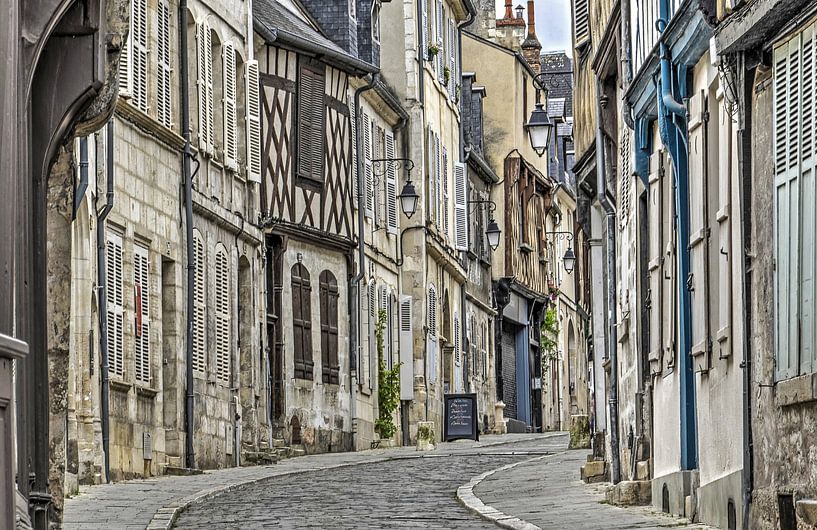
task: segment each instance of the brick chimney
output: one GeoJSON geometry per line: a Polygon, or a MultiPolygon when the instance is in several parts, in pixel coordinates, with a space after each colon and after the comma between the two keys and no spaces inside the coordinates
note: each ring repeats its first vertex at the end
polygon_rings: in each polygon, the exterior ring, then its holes
{"type": "Polygon", "coordinates": [[[538,74],[541,69],[540,55],[541,49],[541,45],[536,35],[535,24],[535,0],[528,0],[527,7],[528,24],[527,25],[528,30],[526,38],[521,46],[523,56],[533,70],[538,74]]]}
{"type": "Polygon", "coordinates": [[[506,19],[510,19],[514,18],[512,4],[512,0],[506,0],[505,5],[505,14],[504,18],[506,19]]]}

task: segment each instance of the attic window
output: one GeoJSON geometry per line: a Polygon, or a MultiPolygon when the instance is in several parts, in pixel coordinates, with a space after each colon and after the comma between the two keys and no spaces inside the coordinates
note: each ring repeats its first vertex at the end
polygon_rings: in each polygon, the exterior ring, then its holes
{"type": "Polygon", "coordinates": [[[374,2],[373,4],[371,17],[372,37],[374,42],[380,42],[380,21],[379,17],[380,13],[380,2],[374,2]]]}
{"type": "Polygon", "coordinates": [[[577,49],[581,50],[584,44],[588,41],[590,36],[589,19],[589,0],[573,0],[574,43],[577,49]]]}

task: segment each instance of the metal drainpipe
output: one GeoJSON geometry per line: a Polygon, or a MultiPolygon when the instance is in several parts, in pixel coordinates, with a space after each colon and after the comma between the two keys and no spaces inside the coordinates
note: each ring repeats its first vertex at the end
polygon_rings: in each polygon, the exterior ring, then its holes
{"type": "MultiPolygon", "coordinates": [[[[631,26],[630,13],[630,1],[623,1],[621,4],[621,23],[622,55],[621,59],[623,76],[623,92],[626,94],[631,84],[633,75],[632,68],[631,26]]],[[[625,102],[622,112],[622,117],[629,129],[634,130],[635,128],[634,121],[631,114],[631,106],[625,102]]]]}
{"type": "Polygon", "coordinates": [[[608,322],[606,335],[610,366],[610,390],[608,398],[610,421],[611,469],[611,480],[614,485],[620,481],[620,463],[618,431],[618,390],[616,310],[616,274],[615,267],[616,259],[615,236],[615,210],[606,195],[607,180],[606,171],[606,158],[602,114],[602,79],[596,75],[597,117],[596,146],[597,198],[605,213],[606,219],[606,234],[607,252],[606,265],[608,281],[607,286],[607,300],[608,322]]]}
{"type": "Polygon", "coordinates": [[[186,390],[185,411],[185,465],[189,468],[195,468],[195,457],[193,439],[194,433],[193,420],[194,408],[193,363],[193,326],[195,270],[193,240],[192,187],[191,160],[193,156],[190,140],[191,135],[188,82],[187,0],[180,0],[179,7],[179,68],[182,73],[179,77],[182,119],[181,130],[185,143],[183,149],[183,164],[186,242],[186,319],[185,386],[186,390]]]}
{"type": "MultiPolygon", "coordinates": [[[[107,328],[106,252],[105,220],[113,207],[114,195],[114,155],[113,151],[114,129],[112,118],[108,123],[106,129],[106,172],[107,176],[106,191],[106,203],[101,212],[97,212],[97,264],[98,312],[100,336],[101,376],[102,380],[101,397],[101,420],[105,478],[106,482],[110,482],[110,453],[109,449],[110,431],[109,408],[109,388],[110,384],[109,371],[107,328]]],[[[85,159],[85,167],[87,172],[87,143],[84,144],[84,153],[81,145],[81,161],[85,159]]]]}
{"type": "Polygon", "coordinates": [[[357,169],[358,237],[358,254],[359,268],[357,274],[352,278],[350,288],[350,306],[351,318],[350,341],[350,412],[353,430],[353,447],[356,442],[356,433],[354,426],[356,411],[357,363],[357,350],[359,346],[359,337],[358,330],[360,317],[359,302],[360,281],[365,277],[365,201],[361,179],[365,177],[365,164],[363,150],[362,114],[360,104],[360,99],[363,93],[374,88],[379,79],[379,73],[371,74],[366,84],[355,91],[354,97],[355,119],[356,123],[355,132],[357,149],[355,155],[355,162],[357,169]]]}

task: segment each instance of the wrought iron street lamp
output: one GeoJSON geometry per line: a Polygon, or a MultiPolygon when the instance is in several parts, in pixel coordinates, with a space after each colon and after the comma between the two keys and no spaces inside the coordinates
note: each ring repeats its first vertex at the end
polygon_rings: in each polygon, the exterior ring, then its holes
{"type": "MultiPolygon", "coordinates": [[[[565,270],[568,274],[572,273],[575,267],[576,257],[574,250],[572,249],[572,245],[569,245],[567,250],[562,258],[563,265],[565,270]]],[[[555,231],[553,232],[547,232],[545,237],[551,237],[555,240],[566,240],[570,244],[573,240],[574,236],[572,232],[562,231],[555,231]]]]}
{"type": "Polygon", "coordinates": [[[549,116],[545,107],[547,100],[547,90],[544,84],[544,74],[540,74],[533,78],[533,82],[536,87],[536,104],[528,122],[524,127],[528,134],[531,146],[538,156],[542,157],[548,149],[554,126],[553,122],[549,116]],[[543,91],[545,95],[545,104],[541,103],[541,94],[543,91]]]}
{"type": "Polygon", "coordinates": [[[493,216],[493,213],[496,209],[496,202],[489,200],[474,200],[472,201],[468,201],[468,204],[487,204],[489,208],[490,218],[485,233],[490,247],[494,252],[498,247],[500,242],[501,230],[499,226],[496,222],[493,216]]]}
{"type": "Polygon", "coordinates": [[[410,179],[407,181],[398,197],[403,211],[407,218],[411,218],[416,211],[419,199],[419,195],[410,179]]]}

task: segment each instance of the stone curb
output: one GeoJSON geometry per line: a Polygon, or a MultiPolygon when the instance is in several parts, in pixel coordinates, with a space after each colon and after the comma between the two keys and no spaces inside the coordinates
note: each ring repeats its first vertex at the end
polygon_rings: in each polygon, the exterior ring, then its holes
{"type": "Polygon", "coordinates": [[[516,517],[503,513],[491,506],[483,503],[474,492],[474,488],[484,480],[498,472],[505,471],[520,465],[567,453],[562,451],[506,465],[474,477],[466,484],[459,487],[457,491],[457,498],[466,509],[502,528],[513,530],[543,530],[539,527],[516,517]]]}
{"type": "MultiPolygon", "coordinates": [[[[397,460],[449,456],[445,454],[397,454],[397,455],[381,457],[353,462],[296,470],[249,479],[243,481],[203,490],[177,500],[157,510],[145,530],[170,530],[182,512],[190,506],[204,502],[220,494],[232,491],[240,487],[253,484],[273,478],[284,477],[305,473],[328,470],[367,464],[374,464],[397,460]]],[[[531,440],[512,440],[504,441],[500,440],[474,448],[477,451],[482,448],[503,445],[510,445],[518,443],[528,442],[531,440]]],[[[563,435],[565,433],[555,433],[541,438],[548,438],[563,435]]],[[[517,529],[519,528],[534,529],[538,527],[505,527],[517,529]]],[[[537,458],[543,458],[552,455],[545,455],[537,458]]]]}

